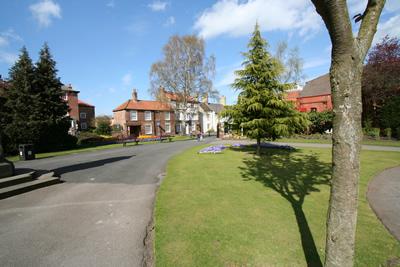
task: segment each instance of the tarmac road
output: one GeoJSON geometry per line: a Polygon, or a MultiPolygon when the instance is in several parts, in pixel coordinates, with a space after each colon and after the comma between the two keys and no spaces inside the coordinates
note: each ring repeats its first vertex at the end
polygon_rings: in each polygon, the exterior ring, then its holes
{"type": "Polygon", "coordinates": [[[154,199],[160,174],[164,173],[167,160],[172,156],[199,143],[195,141],[182,141],[178,142],[143,145],[69,155],[16,163],[16,168],[26,168],[52,170],[59,174],[64,183],[50,186],[6,199],[0,201],[0,266],[141,266],[144,249],[143,241],[146,227],[151,219],[154,199]]]}

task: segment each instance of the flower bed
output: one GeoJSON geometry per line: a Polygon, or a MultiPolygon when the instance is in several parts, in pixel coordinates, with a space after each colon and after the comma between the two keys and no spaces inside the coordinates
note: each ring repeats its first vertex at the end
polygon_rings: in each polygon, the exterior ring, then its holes
{"type": "Polygon", "coordinates": [[[199,154],[212,153],[212,154],[221,153],[224,149],[228,148],[227,146],[223,145],[218,145],[214,146],[210,146],[202,149],[198,152],[199,154]]]}

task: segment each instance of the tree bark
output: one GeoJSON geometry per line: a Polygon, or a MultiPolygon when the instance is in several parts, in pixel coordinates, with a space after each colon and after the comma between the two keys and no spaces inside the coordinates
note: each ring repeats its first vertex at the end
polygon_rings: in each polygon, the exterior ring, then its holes
{"type": "Polygon", "coordinates": [[[355,242],[355,234],[357,217],[358,183],[360,166],[359,159],[362,135],[361,118],[362,105],[361,104],[361,82],[362,62],[358,61],[351,55],[337,56],[332,61],[330,73],[334,108],[332,161],[333,159],[332,180],[327,225],[326,252],[325,266],[352,266],[353,262],[355,242]]]}
{"type": "Polygon", "coordinates": [[[257,138],[257,150],[256,151],[257,155],[260,155],[261,145],[261,139],[259,138],[257,138]]]}
{"type": "Polygon", "coordinates": [[[360,166],[359,156],[360,152],[362,135],[361,120],[362,103],[361,94],[361,82],[364,59],[370,47],[385,0],[369,0],[363,16],[358,36],[354,39],[346,1],[342,0],[327,1],[323,0],[311,0],[324,21],[332,42],[332,55],[330,73],[330,79],[332,92],[334,117],[333,126],[332,173],[331,192],[328,211],[325,259],[325,266],[338,266],[342,267],[353,266],[357,217],[358,185],[360,166]]]}

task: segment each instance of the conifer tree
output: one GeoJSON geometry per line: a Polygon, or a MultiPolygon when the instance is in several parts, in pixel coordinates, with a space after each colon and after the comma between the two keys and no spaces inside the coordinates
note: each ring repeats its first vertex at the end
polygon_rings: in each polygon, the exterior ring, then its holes
{"type": "Polygon", "coordinates": [[[14,145],[10,149],[15,151],[17,144],[23,143],[31,143],[37,141],[39,136],[38,125],[36,118],[35,104],[37,99],[35,90],[33,86],[34,74],[34,66],[26,48],[22,47],[20,55],[14,66],[11,68],[9,73],[10,85],[7,91],[7,101],[5,105],[10,112],[8,115],[8,122],[5,126],[5,133],[10,141],[14,145]]]}
{"type": "Polygon", "coordinates": [[[70,125],[70,119],[66,115],[68,111],[68,106],[66,102],[62,100],[62,95],[63,93],[61,89],[62,84],[57,76],[56,62],[53,59],[47,44],[45,43],[39,53],[39,59],[37,63],[36,62],[34,85],[37,95],[36,111],[38,115],[37,119],[41,122],[42,127],[41,128],[40,137],[38,141],[38,146],[43,150],[50,150],[61,147],[62,143],[67,136],[70,125]]]}
{"type": "Polygon", "coordinates": [[[291,134],[297,129],[304,129],[307,125],[307,120],[305,116],[296,111],[291,103],[285,101],[284,96],[285,91],[291,86],[288,84],[282,84],[279,80],[281,68],[276,60],[270,54],[266,49],[267,43],[261,36],[258,25],[256,24],[252,37],[248,45],[250,51],[243,53],[245,58],[242,69],[235,72],[237,76],[232,86],[236,89],[240,91],[237,104],[225,112],[225,116],[230,117],[236,122],[240,122],[245,134],[249,137],[257,140],[257,154],[259,154],[261,139],[274,140],[280,136],[286,136],[291,134]]]}

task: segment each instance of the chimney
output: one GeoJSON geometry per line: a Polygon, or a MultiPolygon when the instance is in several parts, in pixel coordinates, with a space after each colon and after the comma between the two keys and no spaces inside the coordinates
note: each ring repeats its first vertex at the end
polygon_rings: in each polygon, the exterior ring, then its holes
{"type": "Polygon", "coordinates": [[[202,102],[206,104],[208,104],[208,95],[209,94],[205,93],[202,98],[202,102]]]}
{"type": "Polygon", "coordinates": [[[137,97],[137,93],[136,89],[133,89],[132,94],[132,99],[135,103],[136,102],[138,101],[137,97]]]}
{"type": "Polygon", "coordinates": [[[221,105],[226,106],[226,96],[221,96],[220,99],[220,104],[223,104],[221,105]]]}

